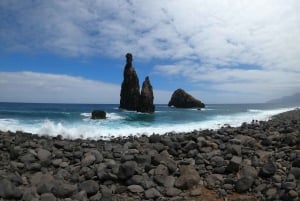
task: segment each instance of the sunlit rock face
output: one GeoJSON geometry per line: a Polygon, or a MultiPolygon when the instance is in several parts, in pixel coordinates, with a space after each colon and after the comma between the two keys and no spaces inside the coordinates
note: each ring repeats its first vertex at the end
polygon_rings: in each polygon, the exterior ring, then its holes
{"type": "Polygon", "coordinates": [[[172,95],[172,96],[168,104],[168,106],[173,106],[179,108],[203,108],[205,107],[204,103],[203,103],[199,100],[198,100],[191,95],[186,92],[182,89],[177,89],[172,95]]]}

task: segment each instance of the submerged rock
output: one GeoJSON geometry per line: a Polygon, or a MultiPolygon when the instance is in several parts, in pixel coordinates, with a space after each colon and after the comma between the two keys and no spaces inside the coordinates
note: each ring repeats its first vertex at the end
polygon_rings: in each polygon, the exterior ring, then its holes
{"type": "Polygon", "coordinates": [[[145,80],[143,83],[140,97],[140,101],[139,106],[137,110],[138,112],[149,113],[153,113],[155,109],[155,107],[153,103],[154,98],[153,93],[152,85],[151,84],[148,75],[145,79],[145,80]]]}
{"type": "Polygon", "coordinates": [[[205,106],[205,104],[195,98],[186,92],[182,89],[177,89],[172,95],[171,99],[168,104],[169,107],[172,106],[179,108],[204,108],[205,106]]]}
{"type": "Polygon", "coordinates": [[[105,112],[101,110],[96,110],[92,111],[92,114],[91,119],[106,119],[106,112],[105,112]]]}
{"type": "Polygon", "coordinates": [[[123,109],[134,111],[136,111],[138,107],[139,103],[140,93],[139,79],[133,66],[132,65],[132,54],[127,52],[126,57],[126,63],[123,75],[124,79],[122,83],[120,97],[120,108],[123,109]]]}

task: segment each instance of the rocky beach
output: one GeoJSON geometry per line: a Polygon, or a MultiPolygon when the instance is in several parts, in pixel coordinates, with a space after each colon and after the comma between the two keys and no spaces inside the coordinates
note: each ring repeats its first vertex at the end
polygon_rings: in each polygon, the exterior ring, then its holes
{"type": "Polygon", "coordinates": [[[167,133],[163,135],[157,135],[111,139],[107,141],[102,140],[64,139],[60,136],[55,137],[34,135],[30,133],[16,132],[0,132],[0,200],[22,200],[29,201],[34,200],[49,201],[62,200],[66,201],[77,200],[101,200],[105,201],[114,200],[178,200],[235,201],[278,200],[295,201],[300,199],[300,110],[298,109],[274,116],[268,121],[255,121],[243,124],[239,127],[231,127],[227,125],[217,130],[204,130],[187,133],[167,133]]]}

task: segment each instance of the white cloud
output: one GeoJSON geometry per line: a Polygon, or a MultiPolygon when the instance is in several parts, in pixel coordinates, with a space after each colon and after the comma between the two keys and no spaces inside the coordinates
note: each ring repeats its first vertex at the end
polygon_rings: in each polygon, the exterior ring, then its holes
{"type": "Polygon", "coordinates": [[[112,84],[89,80],[78,77],[74,77],[66,75],[61,75],[27,72],[0,72],[0,89],[1,93],[0,102],[10,101],[29,102],[46,102],[69,103],[118,103],[120,90],[120,86],[112,84]]]}
{"type": "MultiPolygon", "coordinates": [[[[0,72],[0,102],[40,102],[63,103],[119,103],[121,86],[113,84],[90,80],[79,77],[74,77],[66,75],[62,75],[28,72],[0,72]]],[[[155,103],[166,103],[171,93],[167,91],[156,90],[154,91],[155,99],[155,103]]]]}
{"type": "Polygon", "coordinates": [[[170,63],[163,65],[158,64],[153,71],[170,76],[181,76],[192,83],[194,87],[200,86],[203,81],[212,83],[207,88],[233,93],[238,92],[242,93],[245,88],[250,92],[254,92],[253,100],[256,100],[258,95],[265,94],[260,100],[266,99],[272,96],[300,91],[300,84],[297,80],[300,76],[300,14],[300,1],[296,0],[205,0],[175,1],[163,0],[141,1],[135,0],[127,1],[119,0],[109,1],[101,0],[89,1],[71,0],[35,1],[1,0],[0,5],[0,48],[12,51],[49,51],[70,56],[87,55],[103,55],[111,57],[119,57],[130,50],[138,59],[150,59],[157,58],[164,59],[170,63]]]}

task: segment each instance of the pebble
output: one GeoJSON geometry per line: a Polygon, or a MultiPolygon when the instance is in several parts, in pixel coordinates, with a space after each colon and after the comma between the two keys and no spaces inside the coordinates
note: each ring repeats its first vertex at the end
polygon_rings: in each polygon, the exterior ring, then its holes
{"type": "Polygon", "coordinates": [[[114,138],[109,141],[99,140],[85,140],[81,139],[73,140],[64,139],[60,136],[54,137],[47,137],[24,133],[0,132],[0,200],[41,200],[45,201],[60,200],[154,200],[205,200],[205,193],[202,188],[210,188],[225,199],[233,192],[258,197],[262,200],[298,200],[300,192],[300,154],[299,139],[296,137],[300,127],[300,110],[278,115],[267,122],[257,122],[246,124],[236,128],[226,126],[216,131],[211,130],[195,131],[188,133],[170,133],[163,135],[156,135],[136,137],[132,136],[126,139],[120,138],[114,138]]]}

